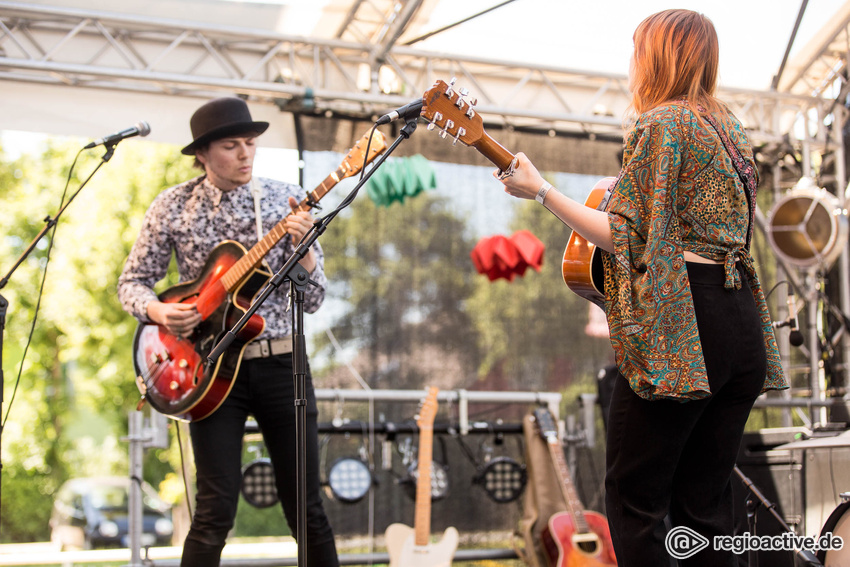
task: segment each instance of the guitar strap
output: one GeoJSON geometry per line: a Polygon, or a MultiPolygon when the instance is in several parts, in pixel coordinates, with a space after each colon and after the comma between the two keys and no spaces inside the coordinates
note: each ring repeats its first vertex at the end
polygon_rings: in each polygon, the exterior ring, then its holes
{"type": "Polygon", "coordinates": [[[757,187],[757,182],[754,167],[744,159],[738,148],[728,137],[723,129],[718,126],[713,116],[699,108],[703,117],[712,127],[718,135],[726,150],[744,186],[747,199],[749,212],[748,225],[746,244],[746,250],[749,251],[754,228],[755,214],[755,202],[757,187]]]}
{"type": "Polygon", "coordinates": [[[263,237],[263,231],[260,202],[262,194],[262,188],[257,183],[254,177],[252,175],[251,184],[251,191],[253,195],[258,243],[263,237]]]}

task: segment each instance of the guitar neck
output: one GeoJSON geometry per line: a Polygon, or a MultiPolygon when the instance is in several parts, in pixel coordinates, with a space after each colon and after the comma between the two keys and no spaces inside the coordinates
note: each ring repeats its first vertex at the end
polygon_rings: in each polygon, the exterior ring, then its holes
{"type": "Polygon", "coordinates": [[[256,244],[221,277],[221,281],[228,293],[232,292],[248,273],[252,271],[278,242],[287,234],[285,228],[288,217],[294,213],[311,210],[314,204],[323,198],[344,176],[350,167],[348,163],[344,161],[337,170],[325,178],[322,183],[302,200],[295,209],[280,221],[256,244]]]}
{"type": "Polygon", "coordinates": [[[515,156],[487,133],[483,132],[481,137],[471,145],[486,157],[503,172],[510,170],[512,164],[515,158],[515,156]]]}
{"type": "Polygon", "coordinates": [[[433,451],[433,426],[425,426],[420,429],[420,435],[417,474],[414,527],[414,540],[416,546],[424,546],[428,545],[430,538],[431,508],[431,474],[433,451]]]}
{"type": "Polygon", "coordinates": [[[547,444],[554,463],[559,479],[559,483],[568,509],[568,513],[572,515],[576,533],[586,533],[590,531],[589,526],[583,512],[583,507],[573,484],[562,448],[557,438],[554,437],[547,440],[547,444]]]}

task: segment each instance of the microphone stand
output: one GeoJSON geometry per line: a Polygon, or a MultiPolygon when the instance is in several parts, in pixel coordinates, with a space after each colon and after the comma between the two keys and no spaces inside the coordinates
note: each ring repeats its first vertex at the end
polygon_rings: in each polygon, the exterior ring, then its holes
{"type": "MultiPolygon", "coordinates": [[[[759,506],[763,505],[777,521],[784,531],[794,534],[793,530],[789,527],[776,510],[775,504],[770,501],[743,472],[737,465],[734,465],[734,471],[749,491],[750,495],[747,500],[747,510],[748,526],[751,535],[755,535],[756,512],[759,506]]],[[[810,550],[794,548],[794,551],[801,560],[803,565],[810,567],[823,567],[823,565],[810,550]]],[[[750,549],[748,556],[748,563],[749,567],[758,567],[758,559],[754,550],[750,549]]]]}
{"type": "Polygon", "coordinates": [[[290,292],[293,299],[293,373],[295,396],[294,403],[296,410],[297,511],[297,523],[298,567],[307,566],[306,503],[306,413],[307,409],[306,388],[307,355],[303,323],[303,312],[304,292],[309,284],[317,285],[309,279],[309,273],[298,263],[308,252],[310,248],[326,230],[329,223],[352,202],[363,185],[402,141],[410,137],[417,125],[418,116],[407,121],[394,142],[363,176],[351,192],[336,209],[324,217],[315,219],[312,227],[303,237],[288,260],[269,281],[242,316],[211,351],[207,359],[207,368],[215,368],[215,362],[231,344],[259,307],[287,278],[290,282],[290,292]]]}
{"type": "MultiPolygon", "coordinates": [[[[57,224],[59,218],[83,188],[93,177],[100,167],[110,160],[114,153],[116,143],[105,144],[106,152],[102,157],[100,162],[68,200],[52,218],[48,215],[44,220],[45,225],[19,257],[6,275],[0,281],[0,291],[4,288],[10,280],[12,275],[31,253],[44,235],[57,224]]],[[[3,345],[3,338],[5,329],[6,315],[9,304],[6,298],[0,295],[0,408],[2,408],[3,400],[4,376],[2,363],[3,345]]],[[[5,421],[0,421],[0,440],[2,436],[2,430],[5,425],[5,421]]],[[[0,478],[2,475],[2,459],[0,459],[0,478]]]]}

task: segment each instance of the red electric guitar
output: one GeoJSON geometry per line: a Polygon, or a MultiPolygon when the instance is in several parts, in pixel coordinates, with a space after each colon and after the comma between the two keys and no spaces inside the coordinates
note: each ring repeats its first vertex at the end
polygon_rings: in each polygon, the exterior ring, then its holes
{"type": "MultiPolygon", "coordinates": [[[[454,143],[461,142],[476,149],[503,172],[510,172],[515,165],[515,156],[484,131],[482,118],[474,110],[475,101],[466,101],[463,94],[455,90],[453,85],[439,80],[424,95],[421,116],[430,122],[428,130],[440,127],[439,134],[443,137],[451,137],[454,143]]],[[[602,282],[603,269],[599,250],[574,231],[565,250],[562,271],[565,282],[571,290],[580,296],[602,306],[604,302],[602,282]]],[[[600,206],[613,178],[605,178],[597,183],[584,205],[596,208],[600,206]]]]}
{"type": "Polygon", "coordinates": [[[604,567],[617,565],[607,521],[605,517],[595,512],[585,511],[573,485],[558,434],[556,424],[548,409],[540,407],[534,413],[536,423],[541,436],[546,441],[558,478],[567,511],[553,514],[541,535],[543,546],[552,567],[604,567]]]}
{"type": "MultiPolygon", "coordinates": [[[[211,251],[199,278],[168,288],[158,297],[162,302],[193,303],[203,319],[189,339],[170,334],[165,327],[154,324],[139,324],[134,337],[134,363],[137,374],[137,384],[143,399],[159,412],[176,419],[191,421],[203,419],[215,411],[227,397],[237,375],[245,346],[263,331],[266,323],[261,316],[254,314],[239,334],[231,347],[217,360],[213,368],[208,367],[207,357],[219,340],[245,313],[254,297],[273,275],[262,267],[262,259],[286,234],[284,218],[249,251],[235,241],[223,241],[211,251]]],[[[293,212],[308,211],[341,180],[354,175],[386,149],[386,139],[376,130],[363,136],[348,153],[340,166],[303,200],[293,212]]]]}

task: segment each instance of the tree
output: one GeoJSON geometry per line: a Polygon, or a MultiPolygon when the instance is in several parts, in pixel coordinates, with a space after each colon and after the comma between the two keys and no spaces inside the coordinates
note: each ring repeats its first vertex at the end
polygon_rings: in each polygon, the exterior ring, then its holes
{"type": "MultiPolygon", "coordinates": [[[[2,501],[2,540],[25,541],[45,538],[53,491],[71,475],[127,471],[126,452],[94,451],[73,441],[85,432],[99,444],[106,443],[122,449],[116,438],[127,429],[127,413],[134,408],[140,395],[135,387],[131,351],[135,323],[121,308],[116,296],[116,282],[150,200],[165,187],[190,176],[188,160],[176,161],[177,150],[166,146],[128,142],[122,145],[108,164],[104,165],[64,212],[55,229],[44,236],[28,259],[16,270],[3,293],[10,303],[4,340],[4,407],[2,501]],[[32,341],[22,369],[19,364],[32,326],[32,341]],[[39,291],[49,252],[50,262],[41,297],[39,291]],[[33,327],[34,312],[40,299],[40,311],[33,327]]],[[[94,169],[100,158],[96,151],[82,154],[68,180],[77,147],[70,142],[50,141],[40,155],[25,155],[0,169],[0,180],[4,188],[0,219],[6,237],[0,243],[0,264],[4,275],[44,226],[44,216],[55,214],[94,169]]]]}
{"type": "Polygon", "coordinates": [[[474,272],[469,256],[472,244],[463,237],[463,222],[448,208],[447,201],[426,192],[399,205],[379,209],[368,199],[356,199],[349,212],[331,223],[323,241],[326,258],[326,271],[331,283],[329,299],[347,302],[347,307],[331,328],[344,345],[358,349],[362,354],[356,362],[372,387],[418,388],[427,383],[443,388],[460,386],[474,374],[478,355],[475,335],[465,302],[472,292],[474,272]]]}

